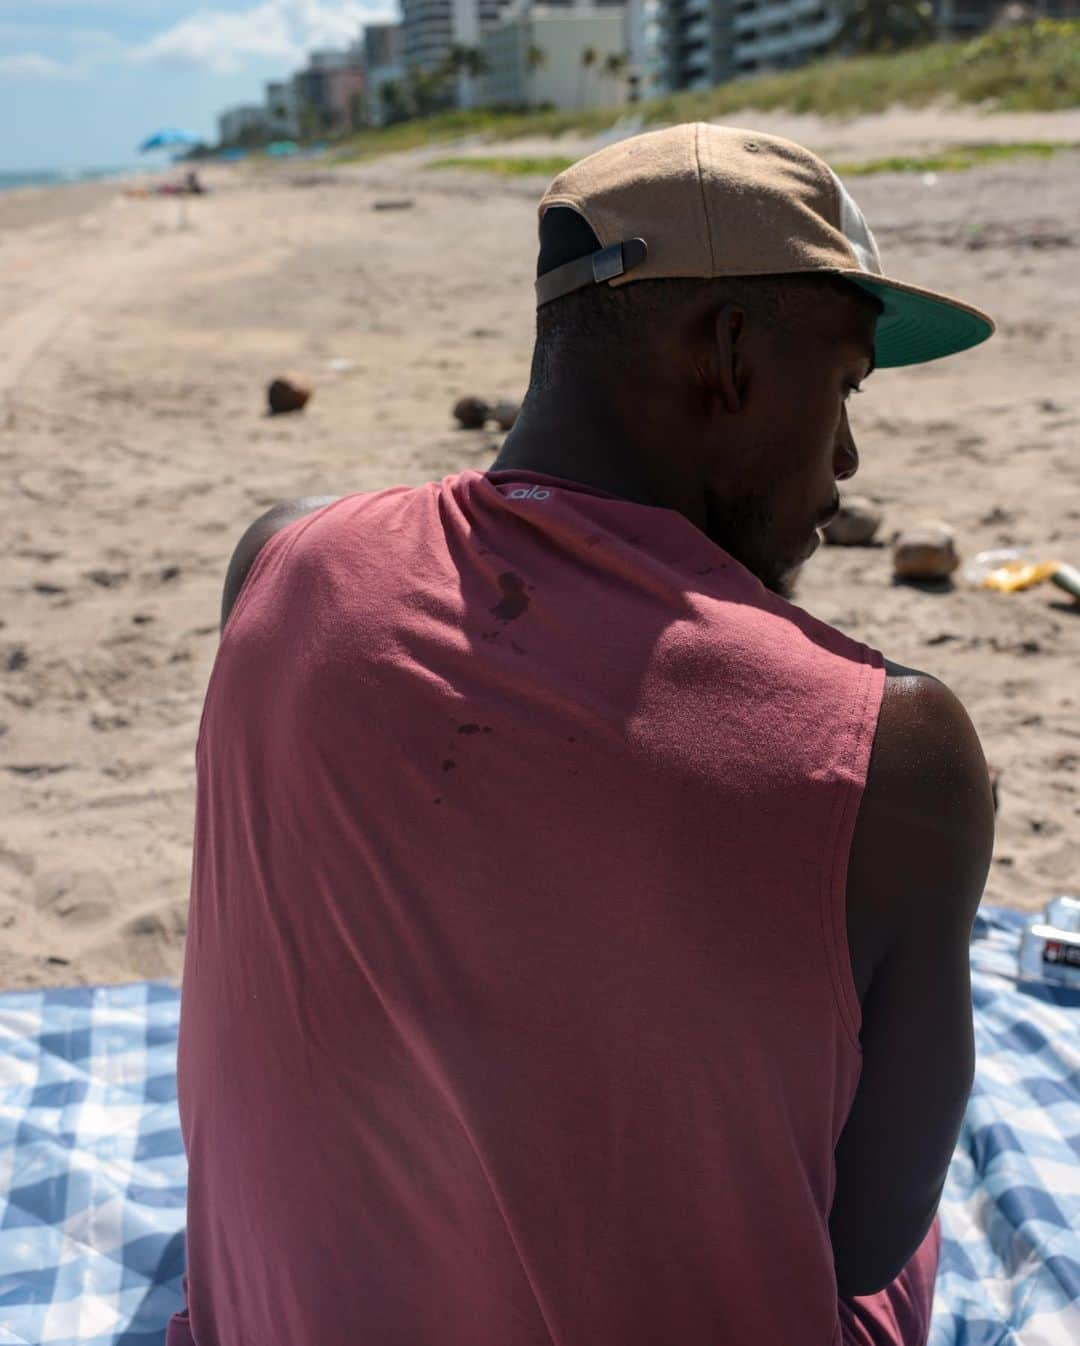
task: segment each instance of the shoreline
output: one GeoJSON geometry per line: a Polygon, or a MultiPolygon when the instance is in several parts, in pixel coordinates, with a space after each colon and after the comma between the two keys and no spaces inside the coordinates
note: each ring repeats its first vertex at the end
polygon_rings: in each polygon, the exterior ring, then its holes
{"type": "MultiPolygon", "coordinates": [[[[0,190],[0,234],[62,223],[105,209],[124,199],[125,191],[135,186],[148,185],[160,180],[178,176],[181,166],[174,165],[167,167],[149,165],[144,168],[136,168],[74,181],[60,180],[46,183],[12,186],[0,190]]],[[[219,166],[211,165],[209,174],[221,176],[219,166]]],[[[200,166],[200,175],[208,177],[207,169],[200,166]]]]}
{"type": "Polygon", "coordinates": [[[74,219],[106,207],[122,193],[124,185],[132,181],[134,174],[120,177],[13,187],[0,191],[0,234],[74,219]]]}

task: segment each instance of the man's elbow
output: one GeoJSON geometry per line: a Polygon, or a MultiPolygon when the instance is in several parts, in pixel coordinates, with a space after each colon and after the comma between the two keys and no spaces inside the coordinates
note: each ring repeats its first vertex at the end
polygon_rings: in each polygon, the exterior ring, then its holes
{"type": "Polygon", "coordinates": [[[894,1239],[886,1242],[869,1238],[859,1239],[850,1249],[839,1249],[834,1240],[834,1262],[839,1295],[844,1298],[861,1297],[879,1293],[893,1282],[919,1250],[929,1231],[937,1212],[937,1202],[922,1223],[917,1233],[902,1241],[894,1239]]]}
{"type": "Polygon", "coordinates": [[[838,1265],[836,1269],[837,1286],[839,1295],[846,1299],[869,1296],[879,1293],[894,1281],[907,1262],[906,1258],[886,1263],[869,1260],[858,1260],[842,1268],[838,1265]]]}

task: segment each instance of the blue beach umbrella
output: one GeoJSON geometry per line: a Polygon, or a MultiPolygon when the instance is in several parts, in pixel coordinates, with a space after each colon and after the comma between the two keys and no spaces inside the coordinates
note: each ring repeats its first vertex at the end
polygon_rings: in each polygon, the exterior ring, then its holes
{"type": "MultiPolygon", "coordinates": [[[[138,150],[142,153],[165,149],[178,149],[195,145],[201,143],[200,138],[182,129],[169,127],[160,129],[141,143],[138,150]]],[[[178,228],[188,228],[187,196],[181,193],[179,197],[179,205],[178,228]]]]}
{"type": "Polygon", "coordinates": [[[198,144],[200,138],[192,133],[176,128],[162,128],[150,136],[139,145],[139,152],[143,153],[159,149],[176,148],[198,144]]]}

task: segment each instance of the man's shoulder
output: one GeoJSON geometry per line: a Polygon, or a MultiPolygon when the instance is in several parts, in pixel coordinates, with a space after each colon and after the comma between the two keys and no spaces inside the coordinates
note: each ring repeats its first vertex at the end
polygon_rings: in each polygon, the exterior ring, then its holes
{"type": "Polygon", "coordinates": [[[886,679],[868,773],[849,858],[847,893],[849,938],[862,985],[890,947],[916,927],[930,928],[939,922],[969,924],[981,894],[993,842],[993,806],[988,769],[976,731],[961,701],[944,683],[929,674],[886,660],[886,679]]]}
{"type": "Polygon", "coordinates": [[[225,627],[232,608],[257,557],[264,546],[277,532],[304,517],[334,502],[341,497],[331,496],[309,497],[291,499],[277,503],[253,521],[242,535],[234,550],[227,569],[223,592],[221,614],[221,630],[225,627]]]}
{"type": "Polygon", "coordinates": [[[884,687],[873,753],[866,788],[891,793],[914,786],[921,789],[933,784],[951,785],[977,767],[985,775],[985,763],[975,729],[961,701],[943,681],[928,673],[885,659],[884,687]]]}

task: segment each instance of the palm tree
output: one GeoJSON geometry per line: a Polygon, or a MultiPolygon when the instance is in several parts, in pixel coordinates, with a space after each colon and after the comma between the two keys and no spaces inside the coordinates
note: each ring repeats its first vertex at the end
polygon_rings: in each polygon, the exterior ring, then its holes
{"type": "Polygon", "coordinates": [[[441,66],[449,76],[464,75],[471,78],[489,72],[490,64],[485,54],[478,48],[456,43],[450,46],[441,66]]]}
{"type": "Polygon", "coordinates": [[[464,71],[469,76],[475,78],[490,72],[491,64],[486,54],[480,48],[470,47],[465,49],[465,58],[464,71]]]}
{"type": "Polygon", "coordinates": [[[533,78],[537,71],[544,68],[548,65],[548,55],[547,50],[531,41],[527,48],[525,59],[527,74],[527,101],[530,105],[535,104],[536,100],[532,88],[533,78]]]}
{"type": "Polygon", "coordinates": [[[579,88],[579,106],[584,106],[585,81],[589,71],[595,67],[598,59],[598,54],[595,46],[589,45],[583,48],[580,59],[581,69],[581,74],[579,88]]]}
{"type": "Polygon", "coordinates": [[[629,56],[625,53],[612,53],[607,54],[602,70],[605,79],[610,79],[616,86],[616,102],[620,101],[617,95],[618,91],[617,87],[620,79],[625,73],[629,65],[629,56]]]}
{"type": "Polygon", "coordinates": [[[847,0],[844,19],[836,39],[836,45],[848,51],[871,52],[890,51],[931,41],[936,35],[935,15],[930,0],[847,0]]]}
{"type": "Polygon", "coordinates": [[[410,115],[409,102],[405,88],[398,81],[388,80],[379,87],[379,96],[382,112],[382,125],[391,125],[408,119],[410,115]]]}
{"type": "Polygon", "coordinates": [[[468,59],[469,48],[463,44],[453,43],[447,50],[442,62],[442,67],[448,75],[455,76],[463,71],[468,59]]]}
{"type": "Polygon", "coordinates": [[[305,100],[299,103],[297,118],[299,138],[304,141],[312,141],[318,138],[325,128],[324,121],[324,114],[313,104],[305,100]]]}
{"type": "Polygon", "coordinates": [[[472,106],[472,80],[490,71],[490,63],[485,53],[478,48],[455,43],[449,49],[443,63],[443,68],[448,75],[459,79],[462,106],[472,106]]]}
{"type": "Polygon", "coordinates": [[[450,76],[444,66],[428,71],[416,67],[410,67],[406,74],[406,87],[411,115],[425,116],[442,111],[453,104],[453,97],[447,87],[450,76]]]}

